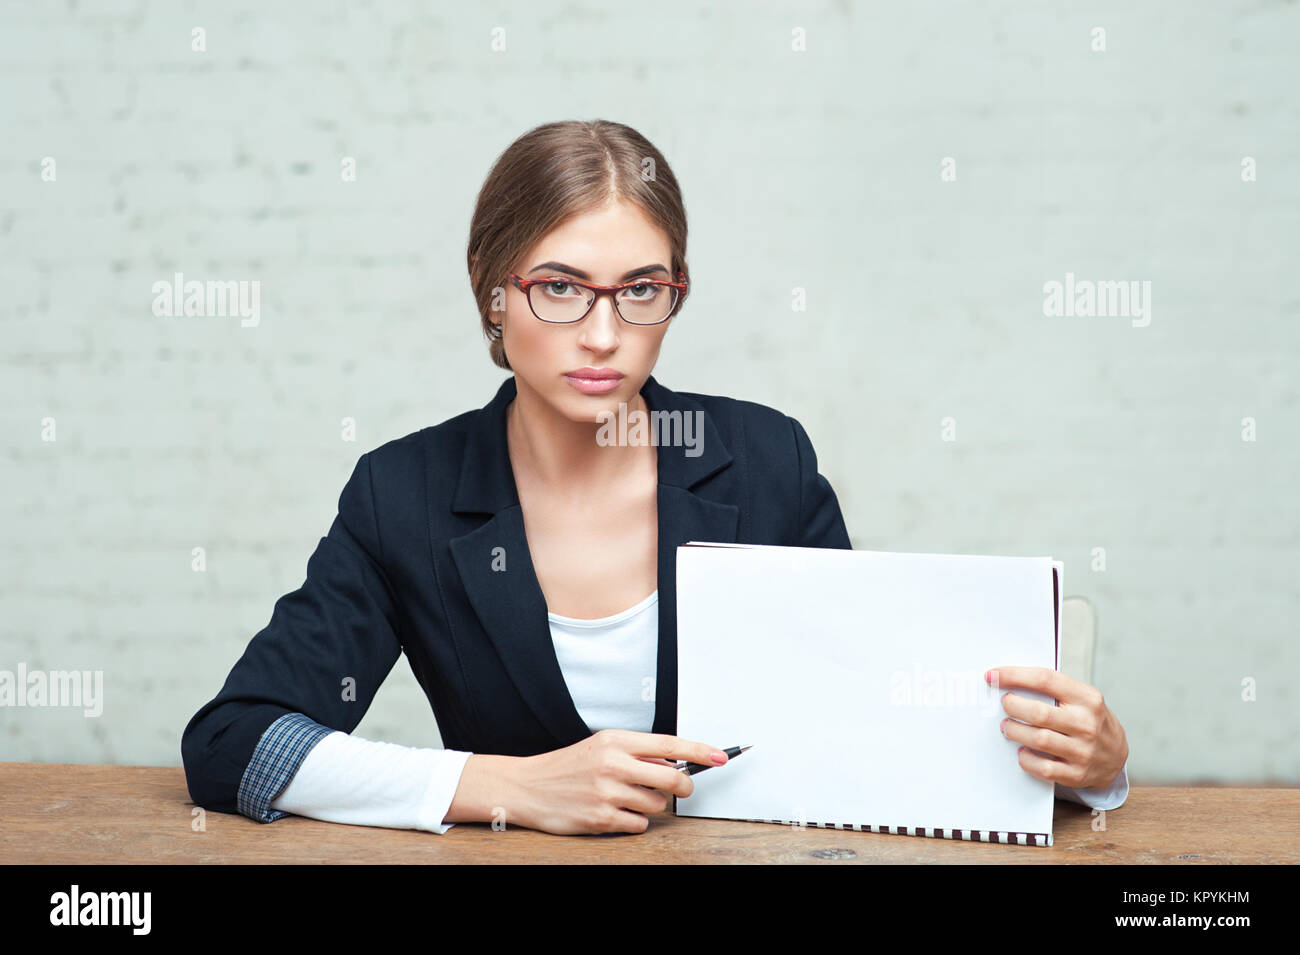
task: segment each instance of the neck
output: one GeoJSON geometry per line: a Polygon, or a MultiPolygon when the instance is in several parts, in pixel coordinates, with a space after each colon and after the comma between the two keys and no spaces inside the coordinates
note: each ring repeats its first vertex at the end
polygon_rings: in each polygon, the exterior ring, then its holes
{"type": "MultiPolygon", "coordinates": [[[[516,376],[516,396],[506,407],[506,422],[509,453],[516,473],[523,467],[545,485],[566,497],[579,497],[627,476],[631,467],[644,460],[647,451],[653,453],[653,446],[607,444],[603,446],[597,442],[597,433],[604,425],[593,417],[592,421],[574,421],[559,413],[516,376]]],[[[640,410],[648,416],[649,408],[639,390],[627,407],[627,414],[640,410]]]]}

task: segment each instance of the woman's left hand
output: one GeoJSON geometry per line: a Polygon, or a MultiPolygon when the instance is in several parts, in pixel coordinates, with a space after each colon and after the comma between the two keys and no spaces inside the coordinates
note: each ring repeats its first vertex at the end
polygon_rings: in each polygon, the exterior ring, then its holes
{"type": "Polygon", "coordinates": [[[1030,775],[1068,787],[1090,789],[1108,787],[1124,767],[1129,753],[1125,732],[1118,719],[1106,705],[1101,692],[1092,686],[1048,668],[1006,666],[987,671],[984,679],[996,688],[1014,686],[1036,690],[1059,701],[1060,706],[1008,692],[1002,696],[1002,705],[1009,717],[1002,721],[1003,733],[1007,738],[1024,744],[1019,753],[1020,766],[1030,775]]]}

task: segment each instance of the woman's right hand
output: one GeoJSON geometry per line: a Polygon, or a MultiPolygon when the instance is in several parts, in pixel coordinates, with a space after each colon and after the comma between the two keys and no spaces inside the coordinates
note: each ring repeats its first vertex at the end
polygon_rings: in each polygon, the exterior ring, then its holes
{"type": "Polygon", "coordinates": [[[617,832],[642,833],[649,827],[648,815],[665,811],[669,794],[687,798],[694,790],[692,778],[672,766],[677,759],[710,765],[723,765],[728,760],[724,752],[708,745],[671,735],[612,729],[602,730],[573,745],[531,757],[511,758],[508,765],[510,796],[500,801],[506,823],[558,834],[580,834],[617,832]]]}

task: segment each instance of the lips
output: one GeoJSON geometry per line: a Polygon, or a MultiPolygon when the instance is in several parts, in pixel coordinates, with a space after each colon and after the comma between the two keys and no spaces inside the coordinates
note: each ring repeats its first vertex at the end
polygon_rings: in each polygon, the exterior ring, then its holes
{"type": "Polygon", "coordinates": [[[595,396],[610,394],[621,387],[622,374],[607,368],[601,369],[592,368],[588,366],[563,375],[566,383],[584,395],[595,396]]]}
{"type": "Polygon", "coordinates": [[[566,373],[567,377],[583,380],[618,380],[624,377],[623,374],[611,369],[598,369],[587,366],[583,368],[571,371],[566,373]]]}

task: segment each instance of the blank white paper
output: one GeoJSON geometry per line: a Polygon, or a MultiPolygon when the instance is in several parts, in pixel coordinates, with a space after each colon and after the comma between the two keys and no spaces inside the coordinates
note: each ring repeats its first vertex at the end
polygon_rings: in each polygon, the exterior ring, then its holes
{"type": "MultiPolygon", "coordinates": [[[[677,550],[678,736],[722,747],[751,744],[754,748],[724,766],[693,776],[694,794],[677,802],[677,815],[830,825],[915,828],[915,834],[1021,842],[1027,838],[998,839],[989,833],[1039,833],[1051,844],[1054,786],[1023,771],[1016,758],[1019,744],[1000,735],[1001,695],[1012,688],[992,688],[983,682],[983,672],[999,665],[1056,667],[1060,584],[1053,588],[1053,560],[1046,558],[919,554],[691,542],[677,550]]],[[[1046,695],[1014,687],[1015,693],[1052,702],[1046,695]]]]}

